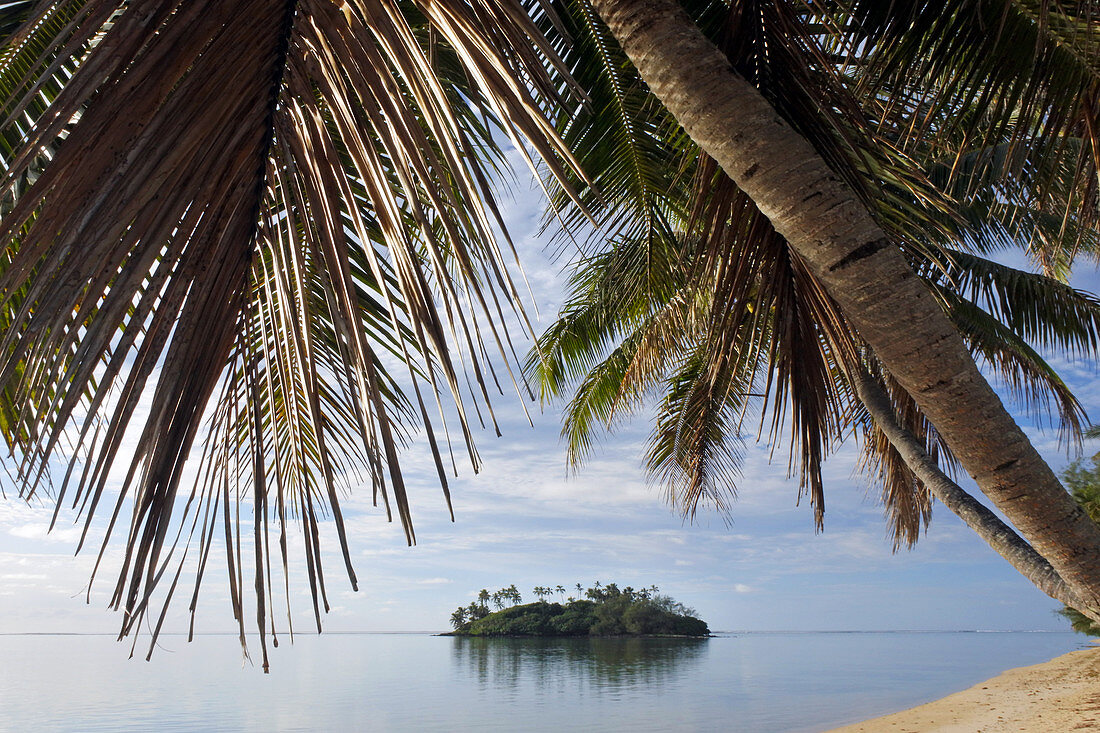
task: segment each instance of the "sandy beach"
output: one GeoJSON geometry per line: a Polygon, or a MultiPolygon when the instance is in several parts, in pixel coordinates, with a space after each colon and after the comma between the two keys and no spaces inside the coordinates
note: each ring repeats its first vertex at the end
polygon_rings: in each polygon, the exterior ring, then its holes
{"type": "Polygon", "coordinates": [[[1074,731],[1100,731],[1100,648],[1069,653],[1042,664],[1009,670],[996,677],[939,700],[887,716],[836,729],[829,733],[877,733],[883,731],[894,733],[926,733],[934,731],[948,733],[996,733],[1000,732],[1059,733],[1074,731]]]}

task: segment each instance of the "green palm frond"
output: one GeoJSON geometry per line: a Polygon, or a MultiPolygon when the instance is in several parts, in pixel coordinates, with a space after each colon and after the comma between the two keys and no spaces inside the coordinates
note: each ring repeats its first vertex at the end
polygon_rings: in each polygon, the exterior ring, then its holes
{"type": "MultiPolygon", "coordinates": [[[[792,472],[797,457],[801,480],[815,507],[818,523],[824,508],[820,464],[841,432],[837,418],[848,395],[837,390],[835,348],[854,355],[855,349],[836,308],[755,208],[742,198],[743,214],[740,225],[749,233],[731,238],[741,249],[715,272],[707,287],[699,287],[698,268],[672,268],[660,288],[634,288],[648,277],[647,262],[628,253],[644,250],[644,245],[621,242],[608,253],[585,260],[559,320],[548,329],[527,364],[544,387],[544,396],[557,397],[571,384],[574,392],[564,411],[562,432],[574,467],[589,454],[597,433],[641,408],[655,395],[664,395],[646,463],[676,508],[686,516],[694,516],[701,501],[726,508],[741,454],[730,447],[747,432],[746,417],[764,405],[771,416],[770,441],[778,441],[790,409],[792,472]]],[[[680,237],[681,253],[666,262],[699,261],[698,241],[680,237]]]]}
{"type": "MultiPolygon", "coordinates": [[[[952,159],[937,159],[930,151],[924,153],[929,180],[955,203],[952,219],[942,223],[949,236],[935,241],[937,248],[954,248],[962,246],[982,254],[1008,249],[1023,249],[1048,275],[1065,280],[1075,258],[1080,254],[1096,258],[1100,241],[1087,200],[1091,193],[1079,190],[1076,167],[1084,140],[1064,136],[1059,141],[1060,153],[1036,158],[1031,156],[1027,145],[1006,140],[989,146],[970,146],[965,140],[952,159]]],[[[937,237],[937,232],[931,231],[923,235],[937,237]]]]}
{"type": "Polygon", "coordinates": [[[1094,357],[1100,347],[1100,299],[1045,275],[1024,271],[962,251],[947,249],[945,255],[951,263],[945,273],[929,268],[924,277],[943,291],[947,290],[974,303],[995,316],[997,321],[1029,343],[1051,350],[1086,357],[1094,357]]]}
{"type": "Polygon", "coordinates": [[[1064,177],[1036,178],[1031,193],[1044,200],[1048,189],[1061,190],[1064,207],[1059,213],[1093,223],[1098,219],[1096,179],[1100,147],[1095,123],[1100,85],[1100,29],[1090,5],[1007,0],[952,0],[946,3],[929,3],[913,0],[885,4],[858,0],[814,6],[819,19],[832,30],[833,50],[861,79],[860,98],[868,100],[872,120],[877,120],[881,134],[903,151],[925,149],[924,157],[953,163],[974,149],[991,149],[1003,143],[1012,151],[1003,161],[1017,173],[1044,160],[1068,161],[1073,195],[1067,198],[1064,177]],[[1073,151],[1066,150],[1066,139],[1085,141],[1073,151]]]}
{"type": "Polygon", "coordinates": [[[580,261],[572,280],[572,294],[557,321],[548,328],[528,357],[527,368],[540,385],[543,400],[561,398],[569,387],[575,391],[563,414],[563,433],[570,465],[577,466],[588,456],[597,429],[610,429],[616,419],[632,414],[661,384],[699,328],[708,302],[700,299],[685,300],[679,287],[684,277],[685,261],[696,244],[679,237],[674,243],[644,240],[623,241],[609,252],[580,261]]]}
{"type": "Polygon", "coordinates": [[[1038,417],[1044,408],[1055,407],[1058,415],[1058,424],[1063,430],[1063,434],[1074,440],[1079,435],[1085,417],[1083,407],[1058,375],[1025,340],[995,317],[971,303],[951,294],[944,294],[948,314],[959,327],[975,355],[983,358],[996,372],[1018,402],[1038,417]]]}
{"type": "MultiPolygon", "coordinates": [[[[1078,112],[1079,92],[1100,80],[1100,36],[1095,13],[1088,4],[1045,3],[1038,0],[952,0],[946,3],[928,3],[921,0],[906,0],[885,5],[867,0],[849,2],[817,6],[827,14],[832,28],[843,32],[833,34],[833,39],[847,38],[847,57],[865,65],[868,84],[889,81],[893,103],[904,104],[924,94],[924,109],[942,109],[984,98],[985,114],[995,132],[1013,125],[1014,114],[1031,120],[1052,132],[1078,112]],[[910,90],[911,96],[902,96],[902,89],[910,90]]],[[[910,133],[915,137],[928,129],[919,126],[937,118],[933,115],[918,123],[910,133]]],[[[956,132],[948,127],[933,130],[940,135],[956,132]]]]}
{"type": "MultiPolygon", "coordinates": [[[[676,129],[675,123],[644,86],[629,61],[587,0],[565,0],[555,4],[562,27],[560,31],[569,41],[561,51],[575,81],[586,90],[588,101],[558,121],[559,132],[590,180],[578,175],[564,185],[550,181],[551,206],[565,235],[587,227],[595,211],[597,232],[609,232],[626,240],[656,243],[658,239],[674,236],[670,220],[682,215],[684,196],[675,192],[686,185],[677,174],[676,162],[683,139],[678,143],[669,138],[668,131],[676,129]]],[[[547,33],[555,31],[546,21],[547,33]]]]}
{"type": "Polygon", "coordinates": [[[630,415],[643,395],[628,394],[624,387],[628,373],[636,358],[642,334],[636,333],[629,336],[603,359],[586,370],[574,383],[572,396],[563,410],[561,435],[565,442],[567,463],[575,469],[590,456],[599,432],[612,429],[615,419],[630,415]]]}
{"type": "Polygon", "coordinates": [[[669,378],[667,388],[659,406],[646,460],[655,482],[662,486],[668,502],[686,517],[693,518],[701,504],[710,506],[722,513],[727,512],[735,491],[738,468],[743,456],[739,445],[740,437],[736,429],[746,395],[751,392],[751,371],[738,374],[750,377],[750,383],[726,383],[712,378],[710,371],[712,355],[704,345],[693,350],[669,378]]]}
{"type": "Polygon", "coordinates": [[[634,238],[619,237],[614,247],[594,256],[580,259],[574,266],[568,285],[570,296],[554,323],[540,336],[525,365],[525,371],[536,378],[543,401],[562,397],[569,385],[595,364],[601,353],[625,333],[637,328],[656,312],[668,304],[684,280],[693,245],[679,237],[652,239],[644,235],[634,238]]]}

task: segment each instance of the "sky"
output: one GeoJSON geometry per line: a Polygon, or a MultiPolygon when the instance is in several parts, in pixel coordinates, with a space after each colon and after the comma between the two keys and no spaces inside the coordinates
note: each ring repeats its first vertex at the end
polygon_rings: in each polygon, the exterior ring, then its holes
{"type": "MultiPolygon", "coordinates": [[[[730,521],[703,513],[688,523],[665,506],[659,490],[648,485],[641,459],[649,426],[642,416],[608,434],[583,470],[571,474],[566,467],[557,406],[528,405],[534,425],[529,424],[519,398],[507,393],[494,399],[503,437],[484,429],[474,436],[485,467],[478,476],[463,462],[451,485],[456,521],[451,523],[425,441],[413,442],[403,456],[418,544],[407,548],[401,528],[371,504],[369,485],[342,501],[360,590],[353,593],[344,574],[331,525],[325,530],[330,611],[323,619],[325,631],[442,631],[455,607],[468,603],[482,587],[491,591],[514,583],[529,601],[532,587],[616,582],[637,587],[654,585],[697,611],[713,630],[1066,630],[1069,625],[1054,613],[1060,605],[1039,592],[943,507],[936,506],[931,526],[914,549],[893,553],[875,489],[857,474],[855,444],[847,444],[827,461],[825,532],[816,533],[808,500],[797,506],[798,481],[786,478],[788,446],[771,447],[750,437],[730,521]]],[[[78,530],[69,515],[47,535],[51,506],[14,499],[8,483],[8,498],[0,502],[0,632],[115,632],[122,619],[107,608],[119,556],[117,544],[108,550],[100,576],[86,595],[96,547],[73,556],[78,530]]],[[[541,315],[537,330],[548,325],[562,298],[563,264],[552,260],[538,231],[543,201],[521,172],[504,210],[541,315]]],[[[204,581],[196,629],[201,633],[234,630],[222,568],[204,581]]],[[[1100,412],[1100,379],[1094,362],[1052,360],[1095,421],[1100,412]]],[[[1060,471],[1071,459],[1053,431],[1042,432],[1016,408],[1014,412],[1052,468],[1060,471]]],[[[291,588],[291,616],[296,632],[313,630],[308,590],[297,582],[291,588]]],[[[164,632],[185,632],[187,591],[173,604],[164,632]]],[[[1100,289],[1100,276],[1084,263],[1074,284],[1094,292],[1100,289]]],[[[1086,454],[1100,450],[1100,445],[1085,445],[1086,454]]]]}

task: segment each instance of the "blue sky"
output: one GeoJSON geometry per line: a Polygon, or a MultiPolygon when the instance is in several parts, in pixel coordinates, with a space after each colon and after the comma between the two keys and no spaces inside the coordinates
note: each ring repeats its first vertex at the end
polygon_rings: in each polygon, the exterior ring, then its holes
{"type": "MultiPolygon", "coordinates": [[[[477,476],[463,462],[451,486],[457,522],[451,524],[425,443],[413,443],[404,458],[419,545],[406,548],[401,529],[370,504],[369,487],[344,500],[360,592],[349,590],[331,528],[324,542],[329,551],[328,582],[332,610],[324,620],[326,631],[443,630],[452,609],[469,601],[481,587],[492,590],[514,583],[529,597],[532,586],[601,582],[660,588],[695,609],[715,630],[1065,629],[1068,625],[1053,613],[1058,606],[1023,579],[948,512],[937,506],[931,527],[914,550],[893,554],[874,489],[855,473],[855,447],[845,446],[826,463],[826,529],[815,535],[809,502],[796,507],[797,481],[786,479],[787,451],[746,440],[746,459],[730,523],[705,513],[689,525],[665,506],[658,490],[647,485],[641,463],[648,426],[643,418],[623,425],[605,439],[590,463],[576,475],[567,473],[556,408],[529,407],[535,426],[531,427],[515,394],[494,399],[503,437],[482,430],[475,436],[485,469],[477,476]]],[[[47,537],[50,507],[11,499],[0,503],[0,632],[114,632],[120,619],[106,609],[118,550],[111,548],[87,606],[83,600],[95,550],[73,557],[77,530],[66,521],[47,537]]],[[[544,328],[559,304],[563,278],[560,266],[548,258],[537,232],[542,200],[521,184],[505,211],[539,307],[544,328]]],[[[223,575],[212,574],[204,581],[198,631],[225,631],[233,629],[223,575]]],[[[1100,380],[1093,362],[1054,361],[1093,417],[1100,414],[1100,380]]],[[[1021,416],[1035,444],[1057,471],[1069,461],[1054,432],[1041,433],[1021,416]]],[[[297,631],[313,628],[307,590],[296,583],[292,588],[292,614],[297,631]]],[[[187,631],[182,598],[166,623],[165,631],[187,631]]],[[[1091,265],[1083,264],[1077,284],[1095,292],[1100,282],[1091,265]]]]}

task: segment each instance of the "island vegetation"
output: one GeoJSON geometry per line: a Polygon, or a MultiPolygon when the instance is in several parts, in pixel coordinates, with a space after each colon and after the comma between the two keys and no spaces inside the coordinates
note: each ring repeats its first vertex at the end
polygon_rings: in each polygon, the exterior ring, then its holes
{"type": "Polygon", "coordinates": [[[449,619],[454,630],[450,635],[465,636],[533,636],[544,637],[565,636],[681,636],[702,637],[710,635],[708,625],[696,616],[696,612],[668,596],[661,594],[656,586],[637,590],[628,586],[620,589],[614,582],[604,585],[598,582],[586,590],[579,583],[574,586],[577,595],[566,596],[567,589],[560,585],[553,587],[538,586],[532,590],[538,601],[524,604],[520,593],[514,584],[491,593],[486,588],[480,591],[476,600],[455,610],[449,619]],[[547,600],[557,595],[558,601],[547,600]]]}
{"type": "MultiPolygon", "coordinates": [[[[1087,459],[1077,459],[1061,473],[1062,481],[1078,504],[1093,521],[1100,525],[1100,452],[1087,459]]],[[[1096,637],[1100,637],[1100,625],[1084,614],[1069,605],[1064,605],[1059,613],[1070,621],[1074,631],[1096,637]]],[[[1086,438],[1100,438],[1100,426],[1094,426],[1084,434],[1086,438]]]]}

